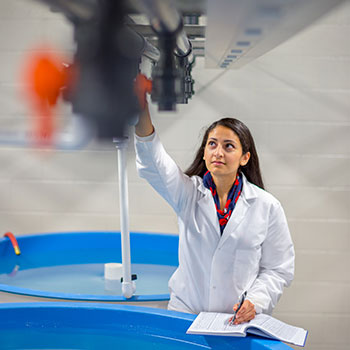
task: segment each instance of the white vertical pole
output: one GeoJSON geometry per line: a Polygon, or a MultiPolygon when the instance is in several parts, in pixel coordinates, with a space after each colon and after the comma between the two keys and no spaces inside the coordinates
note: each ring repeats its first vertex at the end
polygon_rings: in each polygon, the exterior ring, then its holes
{"type": "Polygon", "coordinates": [[[115,142],[118,153],[118,166],[119,188],[120,213],[121,235],[122,257],[123,274],[122,291],[125,298],[131,298],[135,291],[135,283],[131,279],[131,263],[130,246],[128,201],[128,192],[127,169],[127,164],[126,160],[127,156],[127,149],[128,137],[123,138],[116,138],[112,141],[115,142]]]}

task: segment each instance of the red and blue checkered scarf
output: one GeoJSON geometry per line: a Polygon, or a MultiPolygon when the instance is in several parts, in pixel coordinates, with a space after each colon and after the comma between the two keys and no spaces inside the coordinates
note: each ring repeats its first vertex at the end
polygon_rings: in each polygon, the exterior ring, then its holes
{"type": "Polygon", "coordinates": [[[221,235],[235,207],[237,201],[241,193],[243,184],[242,175],[238,174],[234,183],[228,194],[227,201],[225,206],[223,210],[220,210],[220,204],[219,197],[216,190],[216,186],[213,180],[211,173],[208,170],[203,177],[203,182],[204,186],[210,190],[213,196],[214,201],[220,226],[221,235]]]}

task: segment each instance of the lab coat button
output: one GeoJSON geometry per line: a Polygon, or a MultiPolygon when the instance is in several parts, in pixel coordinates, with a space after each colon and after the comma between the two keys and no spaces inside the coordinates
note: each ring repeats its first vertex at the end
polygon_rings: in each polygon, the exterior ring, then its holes
{"type": "Polygon", "coordinates": [[[211,287],[215,290],[216,288],[216,286],[211,287]]]}

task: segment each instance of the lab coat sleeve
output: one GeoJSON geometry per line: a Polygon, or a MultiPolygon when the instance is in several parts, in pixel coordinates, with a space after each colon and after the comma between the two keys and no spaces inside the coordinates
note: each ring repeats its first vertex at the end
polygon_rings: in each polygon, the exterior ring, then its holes
{"type": "Polygon", "coordinates": [[[247,299],[254,303],[257,313],[261,312],[270,314],[281,296],[284,288],[290,285],[294,276],[294,261],[295,257],[294,248],[289,231],[287,221],[283,210],[279,202],[277,202],[271,205],[268,223],[266,237],[262,245],[262,253],[260,263],[259,273],[248,292],[247,299]]]}
{"type": "Polygon", "coordinates": [[[186,205],[187,199],[191,197],[191,194],[194,190],[194,184],[187,175],[185,175],[172,158],[168,154],[165,150],[157,134],[155,133],[149,137],[141,138],[135,135],[136,165],[139,176],[147,180],[156,191],[170,204],[178,215],[186,205]]]}

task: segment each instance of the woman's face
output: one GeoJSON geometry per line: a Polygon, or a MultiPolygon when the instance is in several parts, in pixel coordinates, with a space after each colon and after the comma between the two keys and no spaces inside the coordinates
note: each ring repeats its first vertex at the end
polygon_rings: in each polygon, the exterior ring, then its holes
{"type": "Polygon", "coordinates": [[[217,179],[225,177],[226,178],[235,179],[239,166],[243,166],[248,163],[250,156],[249,152],[243,154],[242,145],[237,135],[230,128],[220,125],[216,127],[209,133],[207,142],[204,151],[204,158],[207,169],[211,172],[212,176],[217,178],[217,179]]]}

